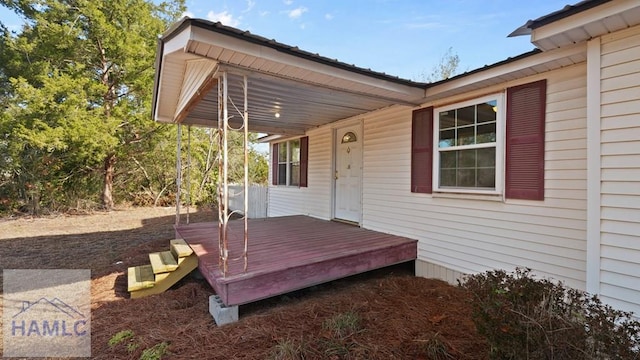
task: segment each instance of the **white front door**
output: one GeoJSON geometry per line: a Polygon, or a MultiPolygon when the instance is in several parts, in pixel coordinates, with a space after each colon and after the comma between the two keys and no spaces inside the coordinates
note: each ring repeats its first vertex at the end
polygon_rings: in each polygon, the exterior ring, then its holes
{"type": "Polygon", "coordinates": [[[362,143],[360,126],[350,126],[348,127],[336,129],[335,169],[335,205],[334,218],[360,223],[361,213],[362,157],[362,143]]]}

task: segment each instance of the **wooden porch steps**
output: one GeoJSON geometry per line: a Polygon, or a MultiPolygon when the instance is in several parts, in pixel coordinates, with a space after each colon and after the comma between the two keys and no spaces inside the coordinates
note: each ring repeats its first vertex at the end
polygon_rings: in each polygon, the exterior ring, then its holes
{"type": "Polygon", "coordinates": [[[161,293],[165,291],[181,279],[192,271],[198,267],[198,259],[196,255],[187,243],[182,239],[170,240],[170,250],[161,252],[157,252],[149,254],[150,264],[137,266],[128,268],[128,290],[133,299],[161,293]]]}

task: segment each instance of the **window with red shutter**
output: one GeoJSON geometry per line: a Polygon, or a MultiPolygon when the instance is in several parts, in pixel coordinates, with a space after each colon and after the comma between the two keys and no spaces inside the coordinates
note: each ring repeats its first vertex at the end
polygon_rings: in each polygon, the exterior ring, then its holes
{"type": "Polygon", "coordinates": [[[420,193],[432,193],[432,181],[433,141],[433,107],[426,108],[413,111],[412,119],[411,168],[411,192],[420,193]]]}
{"type": "Polygon", "coordinates": [[[544,162],[546,95],[546,80],[538,81],[507,89],[506,149],[505,197],[514,199],[544,200],[544,162]]]}

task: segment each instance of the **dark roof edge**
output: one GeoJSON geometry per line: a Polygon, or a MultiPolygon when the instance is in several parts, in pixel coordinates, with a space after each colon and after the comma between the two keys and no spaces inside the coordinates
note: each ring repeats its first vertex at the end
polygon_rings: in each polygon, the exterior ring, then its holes
{"type": "Polygon", "coordinates": [[[152,93],[152,119],[155,120],[157,111],[157,106],[156,106],[159,94],[159,86],[160,74],[162,70],[162,64],[161,57],[164,51],[164,40],[162,37],[158,37],[157,41],[157,45],[154,64],[154,83],[152,93]]]}
{"type": "Polygon", "coordinates": [[[613,0],[584,0],[580,2],[573,5],[567,5],[562,9],[536,19],[530,24],[530,28],[533,29],[540,27],[576,14],[590,9],[611,1],[613,0]]]}
{"type": "Polygon", "coordinates": [[[504,60],[488,65],[454,76],[450,78],[427,84],[427,88],[435,87],[435,86],[458,79],[495,68],[529,57],[537,54],[542,53],[542,50],[536,48],[528,52],[512,57],[510,57],[504,60]]]}
{"type": "Polygon", "coordinates": [[[540,17],[534,20],[529,20],[523,25],[508,35],[510,37],[529,34],[535,29],[563,19],[609,2],[613,0],[584,0],[572,5],[566,5],[564,8],[540,17]]]}
{"type": "Polygon", "coordinates": [[[424,89],[426,85],[426,83],[409,80],[349,64],[340,61],[302,50],[295,46],[291,46],[253,34],[248,31],[244,31],[224,25],[219,22],[214,22],[202,19],[191,18],[185,17],[178,23],[167,31],[161,38],[166,41],[174,37],[182,30],[189,25],[198,27],[259,45],[271,48],[277,51],[315,62],[352,72],[371,77],[403,85],[424,89]]]}

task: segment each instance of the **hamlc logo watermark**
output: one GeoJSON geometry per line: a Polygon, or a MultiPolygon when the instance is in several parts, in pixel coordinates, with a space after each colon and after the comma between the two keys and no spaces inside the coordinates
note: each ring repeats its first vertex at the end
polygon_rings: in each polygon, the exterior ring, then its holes
{"type": "Polygon", "coordinates": [[[3,277],[3,335],[3,352],[5,357],[87,357],[91,356],[90,315],[90,270],[64,270],[60,269],[50,270],[31,269],[29,270],[3,270],[3,277]]]}

